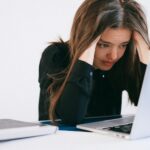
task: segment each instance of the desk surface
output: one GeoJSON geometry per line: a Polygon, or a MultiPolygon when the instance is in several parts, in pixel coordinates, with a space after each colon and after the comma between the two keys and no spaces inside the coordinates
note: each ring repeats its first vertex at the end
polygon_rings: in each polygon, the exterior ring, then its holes
{"type": "Polygon", "coordinates": [[[34,150],[32,149],[39,150],[51,150],[49,149],[56,150],[131,150],[129,149],[134,150],[134,149],[139,150],[150,150],[150,138],[148,138],[137,140],[132,141],[118,138],[107,135],[103,135],[96,133],[89,132],[71,131],[60,131],[60,130],[55,134],[37,137],[10,141],[4,142],[0,142],[0,150],[34,150]]]}

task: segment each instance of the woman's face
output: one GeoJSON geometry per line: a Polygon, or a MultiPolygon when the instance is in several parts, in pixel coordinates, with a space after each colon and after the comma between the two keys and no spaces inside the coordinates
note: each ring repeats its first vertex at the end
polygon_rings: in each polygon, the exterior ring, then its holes
{"type": "Polygon", "coordinates": [[[94,60],[94,67],[97,68],[98,68],[104,71],[110,70],[113,66],[124,54],[127,46],[130,40],[131,36],[131,31],[129,29],[123,28],[107,28],[101,35],[101,37],[97,44],[96,49],[94,60]]]}

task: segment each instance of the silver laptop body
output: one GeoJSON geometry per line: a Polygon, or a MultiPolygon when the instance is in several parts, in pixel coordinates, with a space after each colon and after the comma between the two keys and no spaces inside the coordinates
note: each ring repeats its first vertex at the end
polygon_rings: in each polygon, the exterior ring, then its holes
{"type": "Polygon", "coordinates": [[[117,119],[113,119],[95,122],[81,124],[77,125],[77,129],[78,128],[85,130],[91,131],[99,133],[109,134],[124,138],[131,139],[137,139],[141,138],[150,137],[150,121],[149,117],[150,113],[150,73],[150,64],[148,65],[147,66],[146,71],[144,77],[142,88],[140,94],[137,111],[135,116],[131,115],[127,115],[117,119]]]}

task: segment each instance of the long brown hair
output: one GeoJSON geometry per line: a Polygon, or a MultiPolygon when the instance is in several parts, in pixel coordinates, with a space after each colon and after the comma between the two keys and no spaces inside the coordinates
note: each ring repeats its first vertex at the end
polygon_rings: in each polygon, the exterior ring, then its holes
{"type": "MultiPolygon", "coordinates": [[[[148,35],[148,31],[147,24],[144,12],[143,12],[141,7],[138,3],[133,0],[85,0],[81,5],[77,11],[74,19],[71,31],[70,38],[68,41],[70,57],[70,62],[63,72],[53,75],[54,79],[52,84],[48,87],[51,93],[50,101],[50,105],[49,109],[50,119],[54,120],[56,116],[55,115],[55,111],[56,105],[64,89],[69,77],[73,67],[76,62],[81,55],[96,38],[107,28],[117,28],[122,27],[130,29],[131,31],[135,31],[139,32],[144,39],[146,43],[150,46],[148,35]]],[[[140,87],[140,79],[139,60],[136,49],[134,44],[132,37],[125,54],[121,60],[117,64],[115,67],[114,72],[112,72],[112,76],[117,78],[113,81],[116,81],[118,77],[117,74],[119,74],[122,80],[122,84],[126,80],[129,82],[133,80],[136,82],[135,90],[131,83],[127,83],[125,87],[128,91],[132,102],[136,102],[138,95],[140,87]],[[125,70],[121,73],[117,73],[123,70],[125,70]]],[[[118,87],[119,85],[121,83],[118,83],[118,87]]]]}

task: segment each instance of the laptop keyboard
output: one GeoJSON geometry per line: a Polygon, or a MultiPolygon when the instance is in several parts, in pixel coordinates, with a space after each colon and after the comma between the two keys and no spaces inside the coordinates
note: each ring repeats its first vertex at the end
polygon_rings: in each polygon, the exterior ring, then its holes
{"type": "Polygon", "coordinates": [[[84,124],[84,127],[88,127],[91,128],[91,127],[95,129],[99,129],[113,127],[124,125],[131,124],[133,122],[134,118],[134,116],[127,116],[129,117],[124,117],[122,118],[109,120],[103,121],[95,122],[84,124]]]}
{"type": "Polygon", "coordinates": [[[94,131],[92,130],[96,131],[96,130],[98,131],[103,129],[104,130],[114,131],[119,133],[120,132],[125,133],[127,134],[131,132],[132,125],[134,118],[134,116],[125,116],[121,118],[107,120],[94,122],[81,124],[82,125],[78,125],[78,128],[85,129],[85,130],[94,131]]]}
{"type": "Polygon", "coordinates": [[[132,127],[132,123],[129,124],[116,126],[114,127],[104,128],[104,129],[113,131],[118,132],[119,132],[123,133],[121,132],[125,133],[130,134],[132,127]]]}

